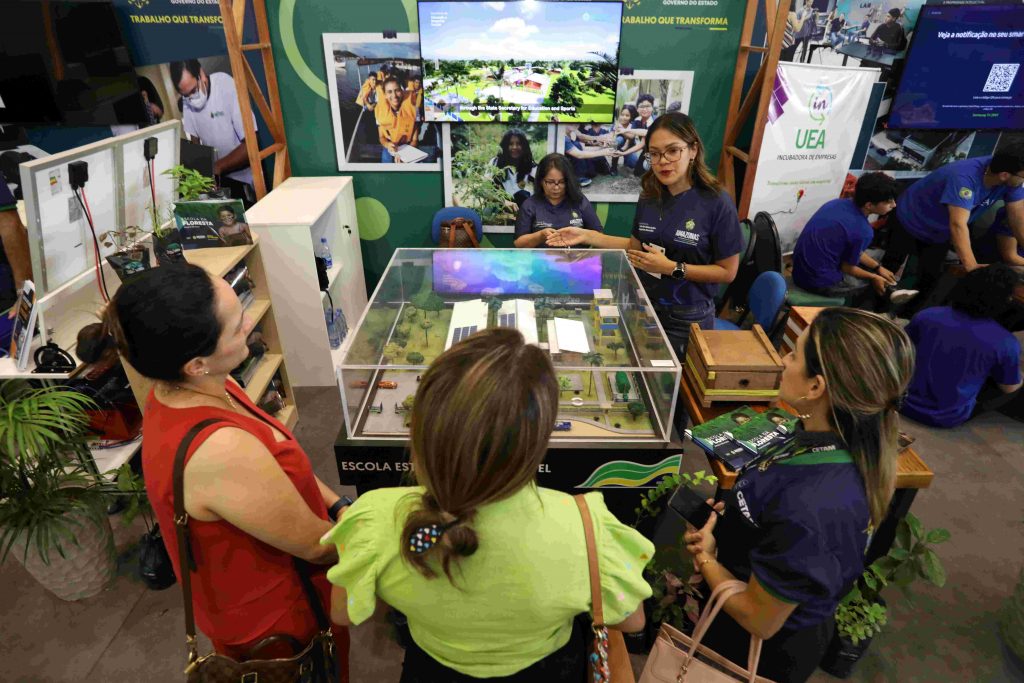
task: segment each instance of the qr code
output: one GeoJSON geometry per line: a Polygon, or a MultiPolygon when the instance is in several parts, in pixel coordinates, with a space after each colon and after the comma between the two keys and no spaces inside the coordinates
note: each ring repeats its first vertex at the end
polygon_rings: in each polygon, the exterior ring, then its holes
{"type": "Polygon", "coordinates": [[[1015,64],[993,64],[982,92],[1009,92],[1021,64],[1017,63],[1015,64]]]}

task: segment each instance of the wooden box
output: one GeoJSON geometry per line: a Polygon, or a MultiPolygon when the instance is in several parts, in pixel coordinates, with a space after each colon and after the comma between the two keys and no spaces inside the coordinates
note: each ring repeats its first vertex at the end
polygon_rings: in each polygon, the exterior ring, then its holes
{"type": "Polygon", "coordinates": [[[816,317],[820,311],[825,309],[821,307],[799,307],[795,306],[790,309],[779,350],[780,354],[785,355],[795,350],[798,337],[806,327],[808,327],[816,317]]]}
{"type": "Polygon", "coordinates": [[[766,402],[777,398],[783,368],[781,359],[759,325],[754,325],[752,330],[725,331],[703,330],[693,323],[683,367],[695,391],[697,401],[707,408],[714,402],[766,402]]]}

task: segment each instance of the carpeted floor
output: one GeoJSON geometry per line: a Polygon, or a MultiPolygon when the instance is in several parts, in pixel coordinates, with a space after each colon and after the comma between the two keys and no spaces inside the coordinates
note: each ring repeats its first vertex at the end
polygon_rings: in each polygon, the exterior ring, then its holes
{"type": "MultiPolygon", "coordinates": [[[[918,587],[913,606],[894,590],[889,595],[890,623],[864,656],[851,680],[860,682],[967,681],[982,683],[1024,681],[1024,669],[1002,645],[997,633],[996,613],[1012,590],[1024,561],[1024,425],[1004,415],[985,415],[956,430],[939,431],[907,422],[903,428],[918,438],[915,447],[936,476],[933,486],[919,493],[912,510],[929,527],[948,527],[953,538],[938,549],[949,579],[945,588],[918,587]]],[[[13,558],[0,567],[0,681],[35,682],[109,681],[158,683],[180,681],[185,659],[183,619],[180,589],[176,586],[161,592],[148,591],[134,576],[131,547],[143,530],[140,521],[126,528],[113,518],[120,549],[125,551],[117,579],[99,596],[76,603],[64,603],[43,590],[13,558]]],[[[296,434],[309,454],[319,476],[331,484],[339,484],[332,448],[339,421],[337,394],[330,388],[298,391],[300,419],[296,434]]],[[[352,630],[351,670],[353,683],[396,683],[400,673],[402,651],[391,641],[385,624],[368,623],[352,630]]],[[[690,446],[684,457],[684,468],[699,469],[707,464],[690,446]]],[[[820,671],[811,680],[820,683],[836,680],[820,671]]],[[[636,657],[633,664],[640,669],[644,658],[636,657]]]]}

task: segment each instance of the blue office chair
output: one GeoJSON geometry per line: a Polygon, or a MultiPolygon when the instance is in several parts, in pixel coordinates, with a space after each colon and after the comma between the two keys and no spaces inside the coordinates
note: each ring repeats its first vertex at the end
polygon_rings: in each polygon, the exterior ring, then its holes
{"type": "Polygon", "coordinates": [[[462,207],[443,207],[436,212],[433,218],[431,228],[431,237],[433,245],[438,245],[440,240],[440,232],[442,222],[449,221],[455,218],[464,218],[473,222],[478,244],[482,239],[483,235],[482,228],[482,220],[480,214],[476,211],[470,208],[462,207]]]}
{"type": "MultiPolygon", "coordinates": [[[[753,313],[755,323],[760,325],[767,335],[771,336],[774,329],[776,320],[786,298],[786,282],[780,273],[773,271],[765,271],[756,278],[750,289],[748,299],[749,304],[748,311],[753,313]]],[[[714,330],[740,330],[740,326],[731,322],[717,317],[714,322],[714,330]]],[[[745,319],[746,311],[740,321],[741,326],[745,319]]]]}

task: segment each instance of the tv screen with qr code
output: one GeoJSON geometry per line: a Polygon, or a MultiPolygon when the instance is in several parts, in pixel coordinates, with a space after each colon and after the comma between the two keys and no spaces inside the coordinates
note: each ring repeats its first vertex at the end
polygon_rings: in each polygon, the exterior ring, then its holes
{"type": "Polygon", "coordinates": [[[889,118],[888,128],[949,129],[1024,129],[1024,75],[1020,67],[1024,57],[1024,4],[1001,5],[947,5],[922,7],[889,118]]]}

